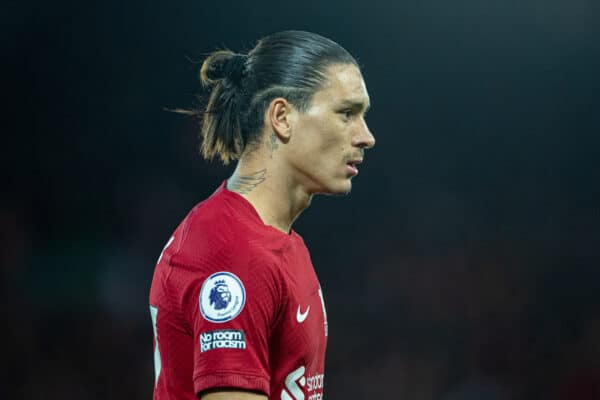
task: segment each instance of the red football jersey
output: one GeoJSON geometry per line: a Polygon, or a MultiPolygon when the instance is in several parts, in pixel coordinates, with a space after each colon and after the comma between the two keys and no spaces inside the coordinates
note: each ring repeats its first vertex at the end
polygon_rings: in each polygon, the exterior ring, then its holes
{"type": "Polygon", "coordinates": [[[208,389],[232,388],[261,392],[273,400],[322,399],[327,328],[327,319],[322,293],[306,247],[301,237],[293,231],[287,234],[264,224],[251,204],[241,196],[226,189],[224,183],[211,197],[197,205],[177,228],[161,254],[155,270],[150,293],[150,308],[155,336],[154,347],[155,377],[154,400],[181,399],[198,399],[197,394],[208,389]]]}

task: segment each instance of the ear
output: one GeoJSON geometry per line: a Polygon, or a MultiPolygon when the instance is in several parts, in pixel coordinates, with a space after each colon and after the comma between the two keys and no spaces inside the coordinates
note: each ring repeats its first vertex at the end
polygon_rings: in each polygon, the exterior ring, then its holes
{"type": "Polygon", "coordinates": [[[293,112],[293,108],[285,98],[279,97],[272,100],[267,111],[267,121],[271,126],[273,131],[279,138],[282,142],[286,143],[289,139],[291,135],[291,122],[292,120],[291,115],[293,112]]]}

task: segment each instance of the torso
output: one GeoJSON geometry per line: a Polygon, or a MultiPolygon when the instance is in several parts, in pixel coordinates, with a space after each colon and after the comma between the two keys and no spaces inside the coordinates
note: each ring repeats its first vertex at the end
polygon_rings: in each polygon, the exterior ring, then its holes
{"type": "Polygon", "coordinates": [[[195,398],[196,392],[217,387],[230,387],[264,392],[271,399],[293,400],[322,398],[325,353],[327,341],[327,320],[321,288],[302,238],[294,232],[287,235],[263,224],[251,205],[241,197],[221,187],[212,197],[195,208],[175,231],[173,239],[165,249],[156,268],[150,295],[150,303],[156,310],[160,370],[155,391],[155,400],[195,398]],[[204,310],[200,310],[199,299],[202,285],[206,283],[206,290],[225,285],[228,281],[233,298],[221,314],[205,299],[204,310]],[[208,279],[221,271],[240,279],[245,304],[239,311],[234,303],[237,284],[232,280],[208,279]],[[243,333],[244,341],[206,341],[216,335],[243,333]],[[209,320],[213,315],[224,315],[224,321],[209,320]],[[205,340],[204,352],[200,348],[202,336],[205,340]]]}

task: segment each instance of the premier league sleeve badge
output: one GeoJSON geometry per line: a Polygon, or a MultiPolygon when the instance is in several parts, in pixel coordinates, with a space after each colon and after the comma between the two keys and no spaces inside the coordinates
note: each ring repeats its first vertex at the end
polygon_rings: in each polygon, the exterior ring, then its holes
{"type": "Polygon", "coordinates": [[[207,278],[203,284],[200,292],[199,303],[201,313],[206,320],[216,323],[223,323],[231,320],[238,316],[244,307],[246,298],[245,289],[241,281],[237,276],[229,272],[223,271],[213,274],[207,278]]]}

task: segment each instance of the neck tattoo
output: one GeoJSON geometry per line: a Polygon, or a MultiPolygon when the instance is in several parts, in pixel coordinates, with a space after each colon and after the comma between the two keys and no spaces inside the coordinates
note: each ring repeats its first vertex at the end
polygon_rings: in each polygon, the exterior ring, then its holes
{"type": "Polygon", "coordinates": [[[275,133],[272,133],[270,137],[269,147],[270,151],[271,158],[273,158],[273,152],[278,148],[278,144],[277,141],[278,141],[277,137],[275,133]]]}
{"type": "Polygon", "coordinates": [[[226,186],[228,190],[241,194],[245,194],[253,190],[260,184],[266,180],[266,168],[244,176],[238,176],[234,175],[231,179],[229,179],[226,186]]]}

